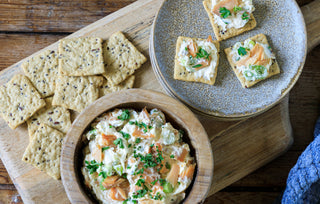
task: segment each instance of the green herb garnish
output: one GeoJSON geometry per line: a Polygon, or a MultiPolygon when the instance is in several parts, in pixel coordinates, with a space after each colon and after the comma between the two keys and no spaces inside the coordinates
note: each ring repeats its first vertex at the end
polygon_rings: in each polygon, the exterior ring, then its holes
{"type": "Polygon", "coordinates": [[[245,11],[242,15],[242,20],[248,20],[249,18],[249,14],[246,12],[245,11]]]}
{"type": "Polygon", "coordinates": [[[102,147],[102,152],[109,149],[111,147],[105,146],[107,147],[102,147]]]}
{"type": "Polygon", "coordinates": [[[103,179],[106,179],[107,177],[107,173],[103,171],[99,173],[99,176],[102,176],[103,179]]]}
{"type": "Polygon", "coordinates": [[[139,179],[136,184],[137,186],[141,187],[142,185],[143,183],[144,185],[145,181],[144,179],[139,179]]]}
{"type": "Polygon", "coordinates": [[[86,167],[89,171],[90,174],[92,174],[97,171],[97,168],[98,170],[99,166],[102,166],[102,163],[98,163],[94,160],[90,161],[92,162],[86,161],[85,160],[86,167]]]}
{"type": "Polygon", "coordinates": [[[219,11],[221,15],[221,17],[225,19],[226,18],[231,15],[230,9],[229,11],[226,7],[220,7],[220,11],[219,11]]]}
{"type": "Polygon", "coordinates": [[[243,47],[239,47],[238,52],[239,55],[241,56],[245,56],[247,53],[246,49],[243,47]]]}
{"type": "Polygon", "coordinates": [[[175,156],[174,155],[170,155],[170,158],[174,158],[175,156]]]}
{"type": "Polygon", "coordinates": [[[198,68],[202,66],[201,64],[197,64],[197,65],[192,66],[192,68],[198,68]]]}
{"type": "Polygon", "coordinates": [[[123,121],[126,120],[130,119],[130,112],[126,109],[122,112],[121,116],[118,116],[118,119],[123,120],[123,121]]]}
{"type": "Polygon", "coordinates": [[[122,150],[124,148],[123,141],[121,138],[119,138],[115,140],[114,143],[115,145],[119,145],[119,146],[122,150]]]}
{"type": "Polygon", "coordinates": [[[130,134],[126,133],[122,131],[120,131],[120,132],[125,139],[128,140],[130,138],[130,134]]]}
{"type": "Polygon", "coordinates": [[[241,7],[235,6],[233,9],[234,12],[241,11],[243,9],[241,7]]]}
{"type": "Polygon", "coordinates": [[[141,139],[139,138],[138,137],[135,141],[136,144],[140,143],[141,139]]]}

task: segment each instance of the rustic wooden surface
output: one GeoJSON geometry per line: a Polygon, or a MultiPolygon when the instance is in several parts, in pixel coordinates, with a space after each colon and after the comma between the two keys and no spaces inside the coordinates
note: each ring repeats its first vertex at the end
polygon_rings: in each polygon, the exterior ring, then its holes
{"type": "MultiPolygon", "coordinates": [[[[44,2],[36,1],[24,2],[20,1],[0,2],[0,69],[3,69],[38,50],[50,44],[72,32],[77,30],[79,25],[84,26],[97,20],[115,10],[132,2],[133,1],[118,1],[110,0],[99,4],[98,1],[90,1],[90,3],[83,3],[86,1],[73,1],[72,5],[66,1],[54,2],[56,1],[44,2]],[[62,24],[63,21],[68,23],[62,24]]],[[[319,113],[320,86],[319,82],[320,74],[318,67],[320,60],[320,47],[317,47],[308,55],[306,65],[298,82],[290,93],[290,99],[289,103],[291,120],[295,137],[295,141],[291,149],[284,155],[260,169],[207,199],[207,203],[215,202],[218,203],[228,202],[247,203],[271,203],[279,194],[283,190],[288,172],[302,151],[312,140],[312,134],[314,123],[319,113]]],[[[14,188],[4,167],[0,164],[0,203],[17,203],[21,202],[14,188]]],[[[300,0],[298,5],[303,5],[311,1],[300,0]]]]}

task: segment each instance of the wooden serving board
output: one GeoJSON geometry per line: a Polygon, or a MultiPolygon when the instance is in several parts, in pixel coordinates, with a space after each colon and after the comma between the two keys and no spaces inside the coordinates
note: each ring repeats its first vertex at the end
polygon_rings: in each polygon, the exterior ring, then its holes
{"type": "MultiPolygon", "coordinates": [[[[215,167],[212,185],[209,196],[252,172],[286,151],[293,142],[292,132],[288,112],[288,96],[282,102],[267,112],[259,116],[236,122],[224,122],[203,116],[198,117],[209,135],[213,150],[215,167]]],[[[9,173],[12,180],[25,203],[67,203],[69,202],[61,182],[52,179],[44,173],[21,161],[23,153],[28,144],[29,140],[26,123],[15,130],[11,130],[3,119],[0,119],[0,156],[9,173]]],[[[76,32],[68,37],[92,36],[100,37],[106,39],[113,33],[117,31],[123,31],[128,38],[146,55],[148,55],[149,36],[153,20],[159,8],[164,0],[140,0],[76,32]]],[[[149,89],[164,92],[157,80],[152,70],[149,60],[142,68],[137,71],[135,86],[137,88],[149,89]]],[[[20,65],[25,59],[17,63],[0,72],[0,84],[4,84],[8,81],[16,74],[23,73],[20,65]]],[[[311,27],[309,39],[313,42],[307,47],[312,47],[320,41],[318,27],[311,27]]],[[[314,6],[305,7],[305,10],[319,9],[320,0],[317,0],[314,6]]],[[[307,24],[316,22],[320,19],[313,16],[307,20],[307,24]]],[[[57,42],[40,51],[47,49],[57,49],[57,42]]]]}

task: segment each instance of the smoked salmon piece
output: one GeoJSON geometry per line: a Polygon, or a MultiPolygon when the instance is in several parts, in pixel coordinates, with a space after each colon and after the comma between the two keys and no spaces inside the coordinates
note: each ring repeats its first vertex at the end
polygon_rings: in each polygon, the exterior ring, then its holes
{"type": "Polygon", "coordinates": [[[111,189],[109,195],[111,199],[119,201],[123,201],[127,199],[127,195],[125,191],[122,188],[118,187],[114,187],[112,188],[111,189]]]}
{"type": "Polygon", "coordinates": [[[146,134],[141,130],[139,128],[135,128],[134,132],[132,134],[133,137],[138,137],[146,139],[150,138],[154,138],[156,136],[152,134],[146,134]]]}
{"type": "Polygon", "coordinates": [[[188,50],[192,57],[196,57],[197,56],[196,53],[198,52],[198,48],[196,43],[192,40],[188,41],[191,43],[187,46],[188,50]]]}
{"type": "Polygon", "coordinates": [[[181,175],[182,178],[185,177],[189,178],[187,179],[192,179],[193,177],[193,176],[195,169],[196,164],[193,164],[189,166],[186,168],[187,169],[183,171],[181,175]]]}
{"type": "Polygon", "coordinates": [[[104,180],[102,183],[102,184],[107,190],[113,187],[119,186],[120,185],[125,182],[127,181],[123,178],[118,177],[120,176],[114,175],[116,176],[110,176],[105,179],[104,180]]]}
{"type": "Polygon", "coordinates": [[[180,168],[178,164],[174,163],[171,165],[171,169],[167,176],[166,180],[174,186],[177,184],[179,172],[180,172],[180,168]]]}
{"type": "Polygon", "coordinates": [[[224,8],[224,7],[232,12],[234,7],[239,5],[238,0],[223,0],[219,2],[214,6],[214,7],[212,11],[215,14],[219,16],[220,16],[220,8],[224,8]]]}
{"type": "Polygon", "coordinates": [[[148,123],[149,121],[150,123],[150,117],[148,112],[145,106],[144,108],[140,114],[139,116],[141,116],[144,121],[148,123]]]}
{"type": "Polygon", "coordinates": [[[96,147],[92,153],[92,155],[96,162],[100,163],[103,159],[102,151],[100,146],[98,144],[97,149],[96,147]]]}
{"type": "Polygon", "coordinates": [[[213,43],[212,36],[210,34],[207,39],[207,42],[209,42],[213,43]]]}
{"type": "Polygon", "coordinates": [[[196,71],[197,71],[201,69],[210,65],[211,60],[211,56],[208,57],[210,58],[203,60],[200,64],[203,66],[199,67],[193,69],[196,71]]]}
{"type": "Polygon", "coordinates": [[[177,160],[181,162],[183,162],[185,159],[188,153],[188,150],[184,148],[183,147],[181,154],[177,156],[176,157],[177,160]]]}
{"type": "Polygon", "coordinates": [[[264,60],[264,48],[260,44],[256,44],[249,53],[249,55],[245,58],[242,59],[237,62],[236,61],[236,66],[243,66],[256,65],[257,62],[264,60]]]}
{"type": "Polygon", "coordinates": [[[118,138],[114,135],[106,135],[102,133],[102,145],[107,146],[111,146],[115,144],[113,142],[118,138]]]}

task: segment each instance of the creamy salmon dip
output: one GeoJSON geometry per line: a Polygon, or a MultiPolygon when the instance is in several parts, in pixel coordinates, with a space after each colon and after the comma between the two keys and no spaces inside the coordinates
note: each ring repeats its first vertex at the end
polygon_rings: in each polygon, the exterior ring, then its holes
{"type": "Polygon", "coordinates": [[[252,3],[252,0],[212,0],[212,14],[213,12],[215,22],[222,28],[222,30],[226,31],[227,29],[234,28],[238,29],[243,27],[249,22],[252,13],[255,9],[252,3]]]}
{"type": "Polygon", "coordinates": [[[236,67],[242,74],[247,81],[255,81],[260,79],[264,79],[268,76],[270,72],[270,68],[276,58],[272,51],[271,47],[266,44],[260,43],[249,39],[242,42],[238,42],[233,46],[231,51],[232,59],[236,66],[236,67]]]}
{"type": "Polygon", "coordinates": [[[85,180],[85,184],[96,196],[101,203],[116,204],[135,204],[139,203],[143,204],[156,203],[160,204],[173,203],[180,203],[185,197],[185,192],[192,180],[196,165],[193,157],[191,157],[189,145],[183,142],[183,132],[176,129],[166,120],[165,115],[159,109],[152,109],[149,113],[145,107],[141,112],[130,109],[116,109],[106,113],[96,119],[91,125],[91,129],[85,133],[85,137],[89,140],[89,145],[84,149],[85,157],[83,162],[82,173],[85,180]]]}
{"type": "Polygon", "coordinates": [[[210,35],[207,40],[196,40],[192,39],[184,40],[181,44],[178,55],[178,59],[179,63],[183,66],[189,71],[197,78],[203,78],[207,80],[211,80],[214,76],[216,71],[215,67],[217,66],[218,58],[218,51],[212,40],[210,35]]]}

